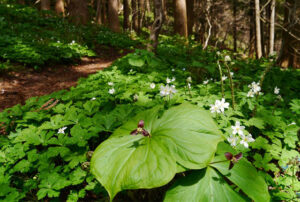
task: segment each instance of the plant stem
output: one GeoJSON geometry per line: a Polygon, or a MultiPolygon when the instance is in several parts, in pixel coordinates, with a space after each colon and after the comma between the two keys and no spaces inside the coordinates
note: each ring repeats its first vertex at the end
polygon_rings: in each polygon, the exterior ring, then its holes
{"type": "Polygon", "coordinates": [[[223,162],[227,162],[229,160],[223,160],[221,161],[211,162],[210,164],[220,163],[223,162]]]}
{"type": "Polygon", "coordinates": [[[235,100],[234,91],[234,87],[231,75],[231,72],[229,67],[225,61],[225,65],[226,67],[228,72],[228,76],[230,81],[231,94],[232,100],[232,107],[235,111],[235,100]]]}
{"type": "Polygon", "coordinates": [[[217,62],[219,69],[221,84],[221,88],[222,98],[224,98],[224,89],[222,75],[222,70],[218,59],[217,62]]]}

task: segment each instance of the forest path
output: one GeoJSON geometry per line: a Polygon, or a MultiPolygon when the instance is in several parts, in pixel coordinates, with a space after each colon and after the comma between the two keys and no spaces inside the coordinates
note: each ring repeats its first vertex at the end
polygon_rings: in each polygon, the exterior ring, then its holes
{"type": "Polygon", "coordinates": [[[73,86],[76,86],[78,79],[82,77],[86,77],[91,74],[93,74],[111,65],[113,61],[117,59],[126,54],[113,53],[103,56],[100,55],[100,58],[84,58],[76,65],[58,65],[51,67],[42,68],[41,70],[37,71],[27,68],[22,70],[16,71],[12,71],[0,74],[0,111],[2,111],[6,108],[11,107],[17,104],[24,104],[27,99],[31,97],[40,96],[64,89],[68,89],[73,86]]]}

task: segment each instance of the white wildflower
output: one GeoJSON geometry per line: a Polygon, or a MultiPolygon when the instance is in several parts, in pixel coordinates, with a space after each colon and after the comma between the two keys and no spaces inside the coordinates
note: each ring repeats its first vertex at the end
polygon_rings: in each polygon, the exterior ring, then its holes
{"type": "Polygon", "coordinates": [[[176,79],[174,76],[171,81],[172,82],[174,82],[176,79]]]}
{"type": "Polygon", "coordinates": [[[249,143],[256,141],[253,139],[251,134],[247,135],[248,136],[244,135],[241,135],[241,139],[242,139],[240,142],[240,144],[244,145],[244,147],[248,148],[249,146],[248,142],[249,143]]]}
{"type": "Polygon", "coordinates": [[[108,82],[109,87],[110,86],[113,86],[115,84],[112,82],[108,82]]]}
{"type": "Polygon", "coordinates": [[[67,128],[68,127],[63,127],[58,130],[58,134],[65,134],[65,132],[64,132],[67,128]]]}
{"type": "Polygon", "coordinates": [[[168,84],[165,86],[161,86],[160,89],[160,94],[162,97],[166,96],[170,96],[171,98],[172,94],[173,94],[177,92],[174,85],[170,86],[168,84]]]}
{"type": "Polygon", "coordinates": [[[204,86],[205,85],[209,83],[209,80],[204,80],[206,81],[203,81],[204,86]]]}
{"type": "Polygon", "coordinates": [[[191,85],[192,84],[188,83],[188,88],[191,89],[191,85]]]}
{"type": "Polygon", "coordinates": [[[294,122],[291,123],[287,126],[296,125],[296,123],[294,122]]]}
{"type": "Polygon", "coordinates": [[[190,77],[189,77],[185,80],[189,83],[193,82],[192,81],[192,78],[190,77]]]}
{"type": "Polygon", "coordinates": [[[277,94],[278,95],[280,91],[280,89],[276,86],[274,89],[274,94],[277,94]]]}
{"type": "Polygon", "coordinates": [[[218,51],[215,53],[218,55],[220,55],[220,52],[218,51]]]}
{"type": "Polygon", "coordinates": [[[138,100],[138,95],[136,93],[133,97],[134,100],[138,100]]]}
{"type": "Polygon", "coordinates": [[[97,99],[94,97],[90,99],[92,100],[90,101],[93,101],[97,99]]]}
{"type": "Polygon", "coordinates": [[[247,97],[254,97],[255,94],[252,90],[251,88],[250,90],[247,94],[247,97]]]}
{"type": "Polygon", "coordinates": [[[231,77],[233,77],[234,76],[234,72],[230,72],[231,77]]]}
{"type": "Polygon", "coordinates": [[[211,113],[220,113],[219,107],[216,105],[209,105],[212,107],[210,109],[211,113]]]}
{"type": "Polygon", "coordinates": [[[166,82],[168,84],[172,82],[170,78],[167,77],[166,82]]]}
{"type": "Polygon", "coordinates": [[[171,71],[174,72],[175,70],[173,67],[171,71]]]}
{"type": "Polygon", "coordinates": [[[231,126],[231,127],[233,130],[233,134],[235,135],[236,134],[243,135],[243,130],[246,128],[243,126],[241,126],[239,121],[236,121],[235,126],[231,126]]]}
{"type": "Polygon", "coordinates": [[[185,69],[187,68],[182,68],[183,71],[187,70],[185,69]]]}
{"type": "Polygon", "coordinates": [[[109,89],[109,94],[114,94],[115,93],[115,89],[113,88],[111,89],[109,89]]]}
{"type": "Polygon", "coordinates": [[[151,89],[154,89],[156,85],[154,84],[156,83],[151,83],[150,86],[151,89]]]}
{"type": "Polygon", "coordinates": [[[252,82],[249,86],[248,84],[249,89],[250,87],[254,93],[257,94],[261,91],[260,83],[259,82],[255,83],[257,82],[252,82]]]}
{"type": "Polygon", "coordinates": [[[232,135],[228,138],[227,137],[227,141],[231,144],[230,145],[233,147],[237,146],[238,138],[232,135]]]}
{"type": "Polygon", "coordinates": [[[217,100],[216,101],[215,105],[218,106],[219,110],[223,113],[225,108],[229,109],[227,108],[229,108],[229,103],[224,101],[226,100],[223,98],[222,97],[221,101],[217,100]]]}
{"type": "Polygon", "coordinates": [[[227,78],[227,76],[222,76],[222,81],[225,81],[227,78]]]}
{"type": "Polygon", "coordinates": [[[224,59],[226,63],[227,62],[230,62],[231,60],[230,56],[228,55],[226,55],[224,59]]]}

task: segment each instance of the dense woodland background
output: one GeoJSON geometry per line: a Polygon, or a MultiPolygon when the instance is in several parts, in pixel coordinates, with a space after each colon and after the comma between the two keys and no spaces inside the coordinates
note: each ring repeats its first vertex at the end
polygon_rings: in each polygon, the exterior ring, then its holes
{"type": "Polygon", "coordinates": [[[258,58],[276,55],[278,64],[285,68],[289,67],[300,68],[300,1],[294,0],[203,0],[122,0],[58,0],[54,1],[48,0],[33,1],[27,0],[19,0],[18,3],[22,4],[26,4],[38,7],[42,10],[55,10],[58,14],[63,16],[78,24],[87,24],[91,23],[107,26],[116,32],[135,32],[137,35],[147,37],[151,35],[150,39],[154,41],[154,46],[156,46],[158,34],[161,33],[172,35],[176,33],[186,38],[192,39],[202,44],[204,49],[210,46],[229,50],[240,53],[245,57],[254,57],[258,58]]]}

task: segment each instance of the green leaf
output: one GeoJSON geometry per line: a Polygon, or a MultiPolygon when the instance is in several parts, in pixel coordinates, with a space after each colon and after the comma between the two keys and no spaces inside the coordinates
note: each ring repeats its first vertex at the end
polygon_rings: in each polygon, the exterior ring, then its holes
{"type": "Polygon", "coordinates": [[[146,62],[142,59],[138,57],[130,57],[128,60],[129,64],[133,66],[140,67],[142,67],[145,63],[146,62]]]}
{"type": "Polygon", "coordinates": [[[174,176],[177,172],[181,172],[182,168],[177,170],[177,163],[186,168],[193,169],[200,169],[206,167],[213,157],[216,150],[217,145],[223,138],[221,133],[208,113],[195,106],[188,104],[184,104],[167,110],[158,120],[159,108],[152,109],[139,114],[134,118],[116,130],[110,138],[102,143],[95,151],[91,161],[91,171],[106,189],[112,200],[119,191],[129,189],[152,188],[161,186],[167,184],[174,176]],[[137,125],[140,120],[145,120],[145,128],[151,135],[151,137],[145,137],[141,135],[131,136],[130,132],[137,128],[137,125]]]}
{"type": "Polygon", "coordinates": [[[165,197],[164,202],[225,202],[241,202],[246,200],[233,190],[226,182],[221,175],[216,172],[213,168],[209,167],[208,168],[192,172],[185,177],[183,177],[176,182],[167,192],[165,197]]]}
{"type": "MultiPolygon", "coordinates": [[[[246,193],[248,197],[249,197],[255,201],[259,201],[264,202],[270,201],[270,197],[268,192],[268,188],[266,183],[264,179],[259,175],[254,167],[244,158],[240,160],[234,166],[231,170],[227,169],[229,168],[229,163],[228,161],[224,162],[214,163],[210,165],[215,168],[232,182],[236,185],[243,190],[244,193],[246,193]]],[[[222,156],[218,156],[214,159],[213,163],[214,162],[225,160],[225,158],[223,154],[222,156]]]]}

